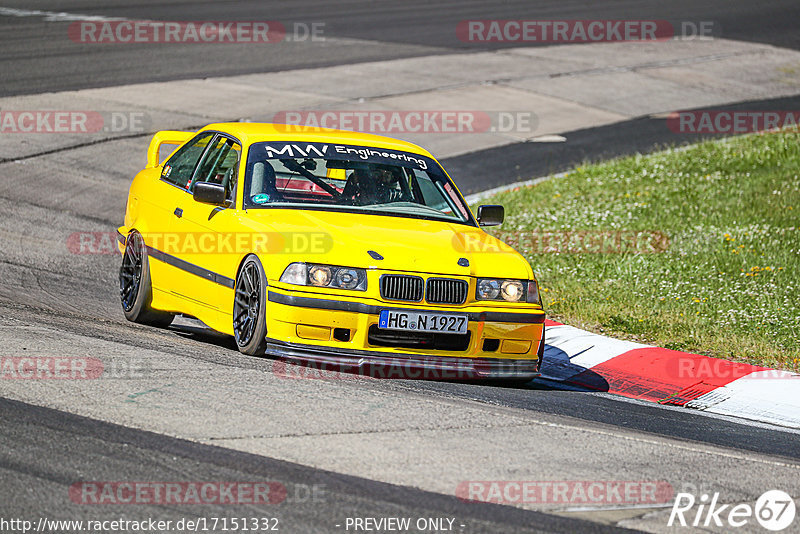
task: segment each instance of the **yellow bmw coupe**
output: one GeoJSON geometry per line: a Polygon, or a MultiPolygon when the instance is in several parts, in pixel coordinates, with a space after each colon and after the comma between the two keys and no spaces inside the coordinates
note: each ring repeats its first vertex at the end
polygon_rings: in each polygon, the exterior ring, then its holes
{"type": "Polygon", "coordinates": [[[476,378],[527,379],[538,375],[544,347],[544,314],[534,273],[522,255],[480,229],[503,222],[503,206],[481,205],[473,215],[456,186],[428,151],[404,141],[348,131],[254,123],[212,124],[195,133],[163,130],[155,135],[149,147],[147,167],[135,176],[129,192],[123,226],[119,228],[119,244],[123,257],[119,275],[121,304],[128,320],[151,325],[168,326],[177,313],[196,318],[213,329],[233,336],[241,352],[252,355],[266,354],[297,361],[358,368],[390,362],[412,369],[465,372],[476,378]],[[163,145],[179,145],[162,163],[159,157],[163,145]]]}

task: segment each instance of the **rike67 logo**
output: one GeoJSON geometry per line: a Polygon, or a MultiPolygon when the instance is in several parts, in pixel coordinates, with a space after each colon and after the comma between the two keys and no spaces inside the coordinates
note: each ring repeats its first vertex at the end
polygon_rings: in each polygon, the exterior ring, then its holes
{"type": "Polygon", "coordinates": [[[752,524],[753,519],[765,529],[772,531],[781,531],[793,524],[796,513],[796,505],[791,496],[780,490],[769,490],[762,494],[757,500],[754,506],[746,503],[734,504],[719,504],[719,493],[715,492],[712,497],[703,493],[698,500],[690,493],[677,493],[667,525],[667,526],[698,527],[730,527],[737,528],[752,524]]]}

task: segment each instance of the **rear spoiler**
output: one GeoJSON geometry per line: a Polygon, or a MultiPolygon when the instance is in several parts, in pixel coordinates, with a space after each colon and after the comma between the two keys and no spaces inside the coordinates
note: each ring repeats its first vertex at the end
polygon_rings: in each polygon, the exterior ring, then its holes
{"type": "Polygon", "coordinates": [[[160,149],[163,144],[176,145],[182,145],[196,134],[192,132],[174,131],[166,130],[157,132],[150,143],[147,154],[147,168],[153,168],[159,166],[159,155],[160,149]]]}

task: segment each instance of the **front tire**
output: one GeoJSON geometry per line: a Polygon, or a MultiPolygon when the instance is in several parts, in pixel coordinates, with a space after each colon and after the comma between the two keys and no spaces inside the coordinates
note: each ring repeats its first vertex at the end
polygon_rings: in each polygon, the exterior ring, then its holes
{"type": "Polygon", "coordinates": [[[175,315],[165,312],[155,310],[150,306],[152,299],[152,288],[149,267],[149,260],[143,237],[137,232],[131,232],[128,236],[119,275],[120,289],[120,299],[126,319],[133,322],[152,326],[167,327],[173,320],[175,315]]]}
{"type": "Polygon", "coordinates": [[[266,277],[262,264],[255,255],[250,255],[244,261],[237,277],[234,289],[233,324],[233,329],[238,348],[242,353],[250,355],[263,355],[266,348],[266,277]]]}

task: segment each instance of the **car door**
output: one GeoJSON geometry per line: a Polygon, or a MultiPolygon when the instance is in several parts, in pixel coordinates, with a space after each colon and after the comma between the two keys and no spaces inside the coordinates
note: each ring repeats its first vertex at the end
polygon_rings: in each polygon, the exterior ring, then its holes
{"type": "Polygon", "coordinates": [[[214,132],[199,134],[182,146],[162,165],[159,178],[152,188],[152,196],[141,200],[149,205],[148,216],[148,226],[142,230],[145,242],[151,249],[150,254],[156,261],[150,261],[151,277],[154,289],[172,293],[173,284],[180,271],[170,259],[175,253],[175,239],[174,228],[177,215],[175,209],[185,197],[189,196],[188,188],[198,163],[214,137],[214,132]]]}
{"type": "Polygon", "coordinates": [[[204,312],[213,311],[223,314],[232,314],[233,290],[233,280],[230,276],[230,265],[241,259],[242,251],[238,250],[240,241],[234,240],[236,207],[234,202],[242,147],[238,141],[224,134],[217,133],[195,169],[192,179],[187,186],[187,194],[181,196],[175,207],[176,217],[174,228],[182,243],[179,258],[184,263],[173,290],[191,301],[197,312],[205,317],[210,326],[218,320],[228,320],[224,317],[215,319],[204,312]],[[195,201],[191,194],[197,182],[211,182],[223,185],[226,189],[228,204],[224,206],[216,206],[195,201]]]}

